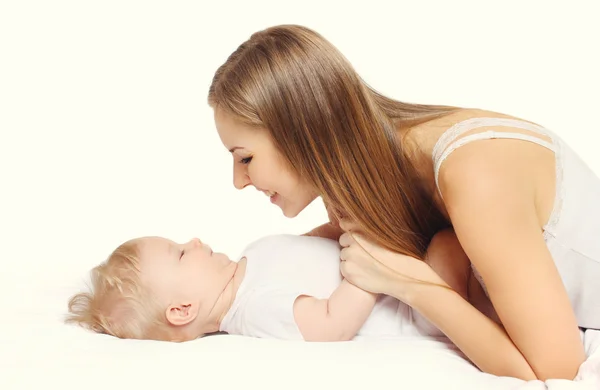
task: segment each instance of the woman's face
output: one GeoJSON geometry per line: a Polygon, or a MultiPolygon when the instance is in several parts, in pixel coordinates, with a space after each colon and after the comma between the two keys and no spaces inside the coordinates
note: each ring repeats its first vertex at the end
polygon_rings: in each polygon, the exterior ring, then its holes
{"type": "Polygon", "coordinates": [[[275,146],[267,130],[248,126],[242,123],[232,115],[217,107],[214,113],[215,124],[223,145],[229,150],[233,158],[233,176],[234,186],[239,190],[251,185],[269,197],[271,202],[281,208],[285,216],[289,218],[295,217],[317,197],[317,193],[313,187],[301,179],[288,165],[275,146]]]}

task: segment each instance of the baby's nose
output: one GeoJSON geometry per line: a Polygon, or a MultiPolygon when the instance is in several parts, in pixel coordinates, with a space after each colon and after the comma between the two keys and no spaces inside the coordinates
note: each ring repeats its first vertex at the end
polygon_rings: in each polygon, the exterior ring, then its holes
{"type": "Polygon", "coordinates": [[[201,240],[197,238],[194,238],[190,240],[191,245],[195,247],[199,246],[203,245],[202,244],[201,240]]]}

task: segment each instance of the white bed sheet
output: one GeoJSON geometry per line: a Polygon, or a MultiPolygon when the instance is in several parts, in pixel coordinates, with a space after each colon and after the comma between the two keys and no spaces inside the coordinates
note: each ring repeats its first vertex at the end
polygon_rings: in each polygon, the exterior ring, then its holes
{"type": "Polygon", "coordinates": [[[47,388],[74,389],[151,389],[185,385],[187,389],[204,389],[208,387],[223,389],[379,389],[393,389],[528,390],[532,389],[569,390],[600,389],[600,331],[588,331],[584,338],[589,359],[582,366],[577,381],[562,381],[558,380],[525,382],[514,378],[500,377],[482,373],[466,361],[456,349],[442,339],[409,338],[374,342],[362,340],[343,343],[310,343],[257,339],[226,335],[217,335],[181,344],[149,341],[121,340],[108,336],[95,334],[76,327],[63,325],[57,312],[50,313],[37,311],[25,314],[25,321],[21,318],[2,324],[11,330],[2,334],[2,373],[0,377],[0,389],[13,390],[47,388]]]}
{"type": "Polygon", "coordinates": [[[62,323],[68,297],[81,286],[77,270],[47,267],[33,273],[24,266],[21,274],[13,270],[12,278],[1,285],[8,290],[0,296],[3,309],[0,333],[0,390],[25,390],[47,388],[88,390],[153,389],[185,384],[187,389],[286,389],[314,390],[319,389],[385,389],[536,390],[575,390],[600,389],[600,331],[588,331],[582,335],[589,358],[582,366],[577,381],[548,380],[527,382],[513,378],[484,374],[468,362],[455,347],[444,339],[409,338],[377,341],[362,340],[343,343],[312,343],[254,339],[240,336],[219,335],[180,344],[150,341],[124,340],[93,333],[75,326],[69,326],[62,323]]]}

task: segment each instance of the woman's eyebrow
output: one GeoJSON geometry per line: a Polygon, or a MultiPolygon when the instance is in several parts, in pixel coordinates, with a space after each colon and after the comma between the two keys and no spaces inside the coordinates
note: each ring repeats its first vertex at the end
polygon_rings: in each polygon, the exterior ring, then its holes
{"type": "Polygon", "coordinates": [[[236,146],[234,147],[230,149],[229,148],[230,153],[232,153],[237,150],[240,149],[242,149],[242,147],[236,146]]]}

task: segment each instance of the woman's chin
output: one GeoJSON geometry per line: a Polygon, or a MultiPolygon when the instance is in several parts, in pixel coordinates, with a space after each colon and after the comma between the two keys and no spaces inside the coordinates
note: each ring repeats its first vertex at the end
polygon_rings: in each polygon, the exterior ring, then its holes
{"type": "Polygon", "coordinates": [[[291,213],[282,208],[282,212],[285,217],[290,219],[294,218],[298,215],[297,211],[296,213],[291,213]]]}
{"type": "Polygon", "coordinates": [[[293,208],[279,206],[282,211],[283,215],[287,218],[291,219],[296,217],[302,210],[292,209],[293,208]]]}
{"type": "Polygon", "coordinates": [[[300,202],[294,205],[287,204],[280,201],[284,199],[278,199],[278,202],[275,204],[281,209],[284,216],[291,219],[296,217],[304,210],[310,205],[315,198],[309,200],[311,201],[300,202]]]}

